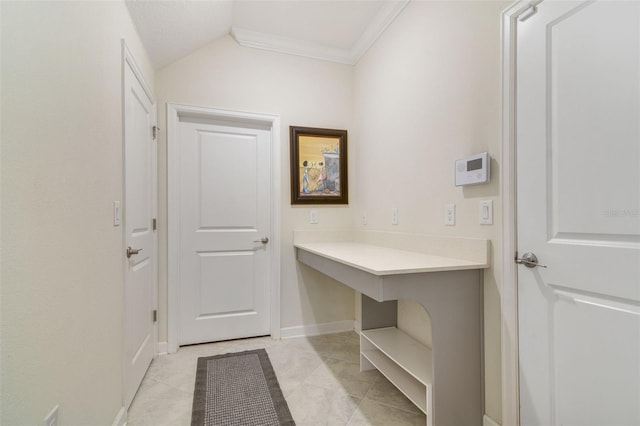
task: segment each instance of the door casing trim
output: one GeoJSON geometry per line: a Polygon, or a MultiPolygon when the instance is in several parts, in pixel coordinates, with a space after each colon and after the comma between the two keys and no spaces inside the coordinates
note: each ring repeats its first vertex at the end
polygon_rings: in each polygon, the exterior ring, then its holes
{"type": "Polygon", "coordinates": [[[281,180],[280,176],[281,162],[280,117],[275,115],[236,111],[198,106],[168,103],[167,108],[168,221],[168,310],[167,349],[169,353],[177,352],[179,339],[179,323],[178,319],[179,305],[179,261],[180,257],[179,232],[179,191],[177,180],[179,170],[178,159],[178,130],[181,117],[195,117],[215,121],[232,121],[240,124],[257,124],[270,127],[271,136],[271,171],[270,169],[272,195],[271,200],[271,242],[273,249],[270,264],[270,332],[273,339],[280,339],[280,275],[281,229],[280,224],[281,180]]]}
{"type": "Polygon", "coordinates": [[[517,203],[516,179],[517,175],[516,152],[517,144],[516,137],[517,25],[519,16],[529,9],[532,4],[540,3],[540,0],[518,0],[504,10],[501,17],[502,105],[501,166],[502,170],[500,194],[503,201],[502,206],[503,221],[502,225],[501,294],[501,340],[502,404],[502,424],[518,426],[520,422],[519,395],[518,306],[518,292],[517,269],[514,260],[514,255],[517,249],[517,203]]]}

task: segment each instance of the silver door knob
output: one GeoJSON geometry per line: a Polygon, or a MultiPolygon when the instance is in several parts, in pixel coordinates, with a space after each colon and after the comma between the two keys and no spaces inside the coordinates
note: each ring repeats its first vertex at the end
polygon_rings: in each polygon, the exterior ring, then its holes
{"type": "Polygon", "coordinates": [[[269,242],[269,238],[268,237],[264,237],[259,240],[255,240],[252,242],[258,243],[258,242],[263,244],[267,244],[269,242]]]}
{"type": "Polygon", "coordinates": [[[530,268],[538,267],[547,268],[547,266],[538,264],[538,259],[536,255],[530,252],[527,252],[520,258],[517,257],[517,252],[516,255],[515,262],[518,264],[522,264],[527,267],[530,268]]]}
{"type": "Polygon", "coordinates": [[[132,256],[137,254],[143,250],[144,249],[134,249],[130,246],[128,246],[126,252],[127,258],[129,258],[132,256]]]}

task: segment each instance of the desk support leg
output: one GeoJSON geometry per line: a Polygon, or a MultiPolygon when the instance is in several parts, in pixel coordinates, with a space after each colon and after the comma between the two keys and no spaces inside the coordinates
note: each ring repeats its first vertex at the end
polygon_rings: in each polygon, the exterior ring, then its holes
{"type": "Polygon", "coordinates": [[[433,377],[432,416],[427,420],[428,425],[443,426],[481,426],[483,413],[482,352],[482,271],[471,270],[428,274],[426,277],[398,277],[389,283],[385,295],[391,299],[413,299],[422,305],[427,311],[431,320],[432,337],[433,377]]]}

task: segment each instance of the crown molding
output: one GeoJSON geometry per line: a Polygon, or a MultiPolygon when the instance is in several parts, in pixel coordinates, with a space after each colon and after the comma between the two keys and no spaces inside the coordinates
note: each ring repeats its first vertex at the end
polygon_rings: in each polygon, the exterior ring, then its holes
{"type": "Polygon", "coordinates": [[[386,3],[376,15],[366,29],[360,38],[355,44],[351,50],[352,64],[356,64],[359,60],[378,39],[388,27],[404,9],[411,0],[399,0],[386,3]]]}
{"type": "Polygon", "coordinates": [[[309,42],[286,37],[279,36],[272,34],[257,32],[235,27],[231,29],[231,36],[242,46],[307,57],[317,59],[346,64],[351,64],[350,50],[335,48],[317,43],[309,42]]]}
{"type": "Polygon", "coordinates": [[[232,26],[231,33],[232,37],[242,46],[255,48],[317,59],[351,65],[355,65],[364,54],[376,41],[406,6],[411,0],[399,0],[386,3],[376,15],[362,35],[351,49],[344,49],[327,46],[322,44],[285,37],[271,34],[252,31],[232,26]]]}

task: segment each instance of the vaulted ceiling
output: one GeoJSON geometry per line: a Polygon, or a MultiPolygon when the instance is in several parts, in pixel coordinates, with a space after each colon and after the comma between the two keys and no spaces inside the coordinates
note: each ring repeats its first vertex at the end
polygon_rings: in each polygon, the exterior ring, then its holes
{"type": "Polygon", "coordinates": [[[125,0],[135,25],[155,67],[159,69],[219,38],[231,34],[240,45],[294,54],[347,64],[355,64],[410,0],[125,0]]]}

